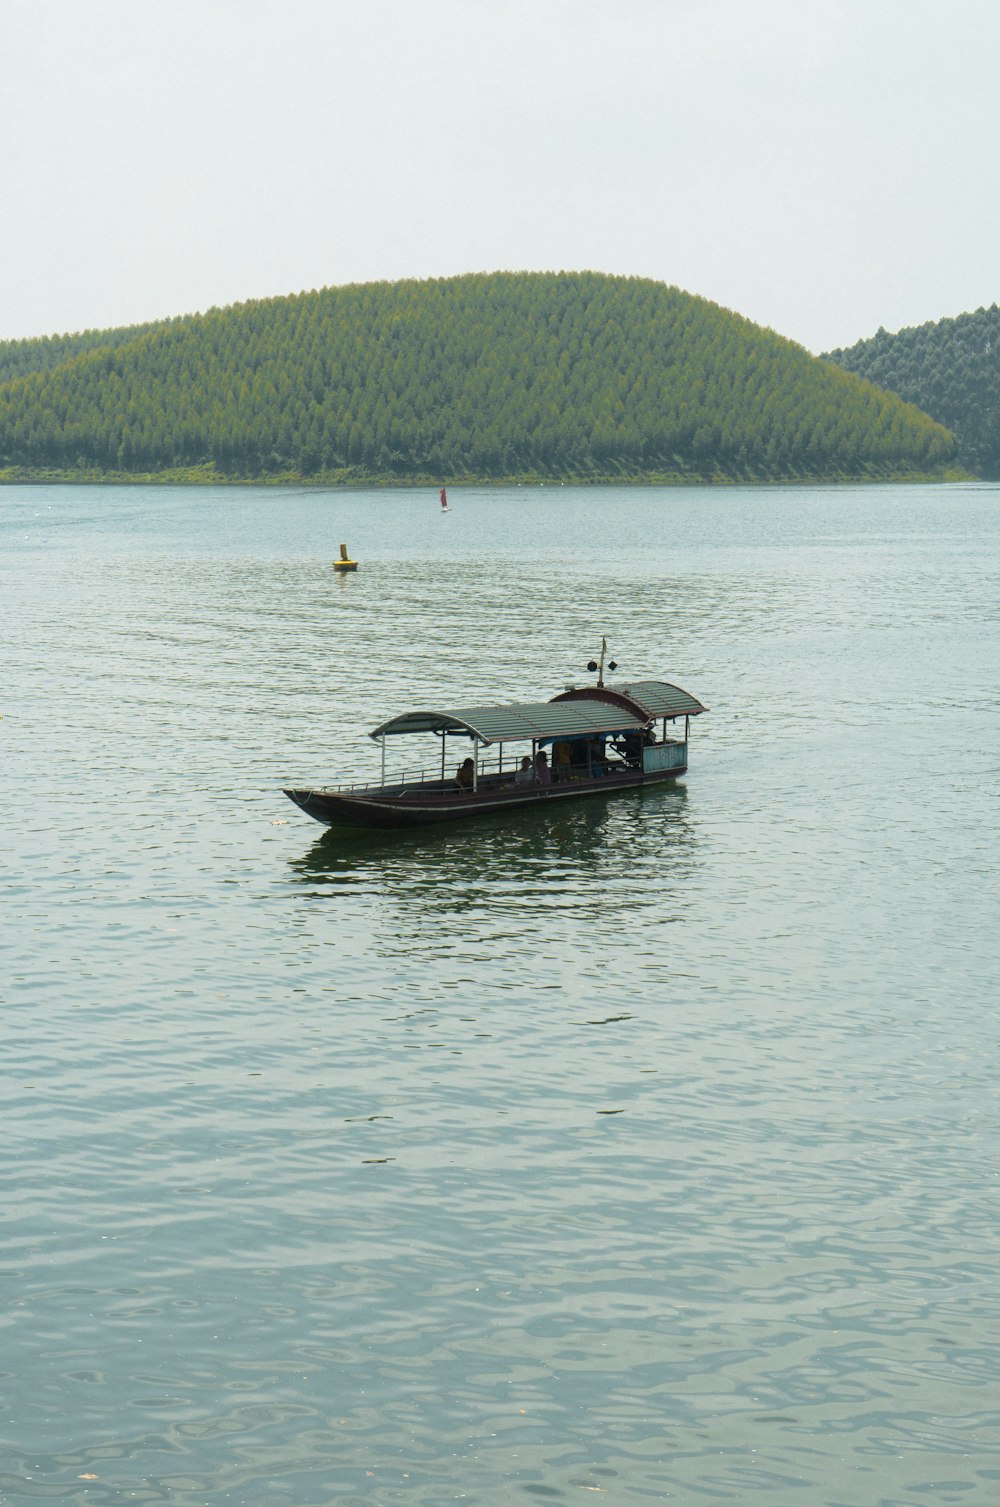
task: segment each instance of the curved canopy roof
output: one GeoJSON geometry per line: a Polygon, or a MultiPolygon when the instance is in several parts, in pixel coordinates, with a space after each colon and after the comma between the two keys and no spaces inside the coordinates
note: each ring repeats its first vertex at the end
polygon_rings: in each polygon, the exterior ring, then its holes
{"type": "Polygon", "coordinates": [[[652,718],[671,718],[683,715],[696,715],[707,710],[705,706],[679,687],[661,681],[645,680],[622,684],[605,685],[605,689],[627,698],[649,713],[652,718]]]}
{"type": "Polygon", "coordinates": [[[568,701],[499,704],[454,710],[417,710],[389,719],[368,734],[372,738],[410,733],[466,733],[484,743],[570,738],[607,733],[635,731],[645,726],[649,718],[600,700],[579,699],[568,701]]]}

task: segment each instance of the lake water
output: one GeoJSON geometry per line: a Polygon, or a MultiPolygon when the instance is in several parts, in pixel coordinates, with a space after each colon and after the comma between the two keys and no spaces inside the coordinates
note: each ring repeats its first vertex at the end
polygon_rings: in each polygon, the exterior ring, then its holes
{"type": "Polygon", "coordinates": [[[3,757],[3,1154],[0,1160],[0,1502],[343,1507],[673,1502],[751,1507],[993,1507],[1000,1498],[1000,1217],[998,853],[1000,490],[964,486],[807,489],[455,489],[444,517],[434,491],[322,494],[269,489],[0,488],[3,757]],[[712,708],[693,722],[689,773],[679,786],[413,834],[331,834],[296,811],[280,788],[378,773],[370,727],[411,706],[544,698],[581,679],[604,633],[623,677],[672,679],[712,708]],[[343,578],[329,568],[343,540],[362,568],[343,578]]]}

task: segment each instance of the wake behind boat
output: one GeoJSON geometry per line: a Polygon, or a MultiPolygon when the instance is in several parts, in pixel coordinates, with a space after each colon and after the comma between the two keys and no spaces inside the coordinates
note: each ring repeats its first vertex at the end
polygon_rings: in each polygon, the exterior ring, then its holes
{"type": "Polygon", "coordinates": [[[596,686],[567,689],[548,701],[497,704],[456,709],[420,709],[389,718],[368,734],[381,748],[381,776],[378,783],[284,790],[286,795],[308,815],[327,825],[394,828],[412,827],[589,795],[601,795],[674,780],[687,771],[690,719],[708,709],[681,688],[655,679],[605,686],[602,673],[596,686]],[[386,741],[399,735],[432,735],[440,739],[439,770],[425,770],[386,779],[386,741]],[[452,775],[447,774],[449,740],[462,739],[472,750],[452,775]],[[505,751],[511,743],[523,750],[512,759],[505,751]],[[673,736],[682,718],[683,737],[673,736]]]}

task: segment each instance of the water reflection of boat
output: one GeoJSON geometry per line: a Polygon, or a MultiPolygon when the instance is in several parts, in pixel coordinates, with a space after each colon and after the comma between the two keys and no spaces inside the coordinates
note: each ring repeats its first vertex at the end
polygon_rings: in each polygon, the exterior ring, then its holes
{"type": "Polygon", "coordinates": [[[613,685],[603,683],[603,652],[597,685],[568,689],[546,702],[512,703],[457,709],[416,710],[386,720],[368,735],[381,746],[382,772],[378,783],[306,789],[286,789],[285,794],[311,817],[327,825],[392,828],[420,826],[590,796],[601,796],[676,780],[687,771],[690,718],[707,709],[693,697],[671,683],[649,680],[613,685]],[[387,781],[385,769],[386,738],[423,733],[440,739],[439,771],[406,771],[387,781]],[[473,751],[451,779],[446,774],[448,738],[469,739],[473,751]],[[506,745],[530,743],[531,753],[521,758],[519,768],[503,759],[506,745]],[[683,737],[667,736],[668,723],[672,733],[683,718],[683,737]],[[483,751],[496,749],[495,760],[483,751]]]}
{"type": "Polygon", "coordinates": [[[416,915],[437,916],[476,913],[496,918],[515,914],[520,928],[529,914],[536,919],[555,908],[561,916],[586,914],[609,926],[620,912],[634,916],[646,907],[665,914],[689,892],[696,837],[687,811],[688,795],[682,783],[614,797],[524,811],[514,828],[504,820],[441,829],[415,828],[401,833],[361,829],[323,832],[305,853],[287,860],[295,881],[312,894],[339,901],[391,900],[389,929],[399,942],[416,915]],[[658,875],[655,885],[647,881],[651,871],[658,875]]]}

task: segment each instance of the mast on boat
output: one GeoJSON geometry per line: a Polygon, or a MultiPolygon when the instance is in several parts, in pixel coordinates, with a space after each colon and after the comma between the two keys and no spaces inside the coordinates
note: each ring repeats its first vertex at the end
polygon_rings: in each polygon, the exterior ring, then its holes
{"type": "MultiPolygon", "coordinates": [[[[607,649],[606,638],[602,636],[602,642],[599,662],[592,660],[587,665],[589,672],[598,672],[597,688],[604,688],[604,672],[607,649]]],[[[613,660],[609,660],[607,667],[612,672],[618,668],[617,663],[613,660]]]]}

